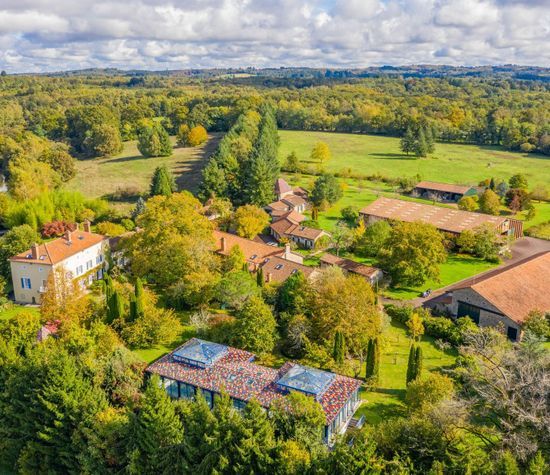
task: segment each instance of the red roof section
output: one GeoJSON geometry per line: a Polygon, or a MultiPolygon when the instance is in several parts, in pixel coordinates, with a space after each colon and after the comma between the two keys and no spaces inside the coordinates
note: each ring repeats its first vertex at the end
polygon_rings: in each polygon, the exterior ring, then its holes
{"type": "MultiPolygon", "coordinates": [[[[211,366],[204,368],[197,367],[184,363],[174,361],[172,355],[178,348],[148,366],[146,371],[195,386],[199,388],[219,393],[223,390],[232,398],[247,402],[254,398],[264,407],[269,407],[274,400],[284,397],[286,392],[280,389],[276,382],[296,363],[288,362],[277,370],[252,363],[255,355],[244,350],[228,347],[228,352],[211,366]]],[[[332,422],[351,396],[362,385],[359,380],[339,375],[335,375],[333,382],[318,400],[325,412],[327,425],[332,422]]]]}

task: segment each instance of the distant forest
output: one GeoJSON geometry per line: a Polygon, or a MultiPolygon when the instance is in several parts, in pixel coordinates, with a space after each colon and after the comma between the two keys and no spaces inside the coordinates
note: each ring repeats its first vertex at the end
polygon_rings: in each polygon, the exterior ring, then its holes
{"type": "Polygon", "coordinates": [[[402,136],[407,128],[431,127],[439,141],[447,141],[502,146],[508,150],[550,154],[550,93],[549,70],[541,68],[505,67],[465,68],[419,66],[399,69],[389,67],[355,71],[295,69],[175,71],[161,74],[110,70],[94,70],[48,75],[0,75],[0,152],[6,166],[10,153],[3,144],[8,138],[20,143],[29,140],[29,135],[69,144],[74,155],[100,154],[101,146],[89,147],[94,135],[116,141],[134,139],[144,121],[158,121],[171,134],[175,134],[184,123],[190,127],[200,124],[210,131],[227,131],[243,111],[257,108],[262,102],[270,102],[274,109],[278,127],[283,129],[312,130],[402,136]],[[98,133],[107,123],[110,127],[109,132],[98,133]],[[529,76],[536,79],[517,79],[529,76]]]}

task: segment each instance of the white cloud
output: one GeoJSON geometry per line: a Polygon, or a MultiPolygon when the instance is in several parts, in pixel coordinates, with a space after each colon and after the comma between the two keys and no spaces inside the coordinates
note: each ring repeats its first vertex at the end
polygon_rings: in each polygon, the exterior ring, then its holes
{"type": "Polygon", "coordinates": [[[211,0],[60,0],[51,3],[41,0],[1,0],[0,5],[0,68],[11,72],[53,70],[93,67],[147,68],[151,69],[228,66],[324,66],[355,67],[385,64],[436,63],[443,64],[469,64],[508,63],[550,65],[550,2],[546,0],[211,0]]]}

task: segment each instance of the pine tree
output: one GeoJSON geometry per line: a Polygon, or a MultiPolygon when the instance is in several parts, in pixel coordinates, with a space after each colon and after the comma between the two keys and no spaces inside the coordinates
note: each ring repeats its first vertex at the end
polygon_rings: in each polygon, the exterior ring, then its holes
{"type": "Polygon", "coordinates": [[[272,468],[274,453],[276,446],[276,442],[273,425],[272,425],[267,412],[263,409],[257,401],[253,400],[248,403],[243,412],[244,435],[239,444],[240,448],[237,460],[235,462],[235,473],[245,473],[252,474],[269,473],[272,468]]]}
{"type": "Polygon", "coordinates": [[[256,273],[256,278],[257,284],[259,287],[263,287],[264,285],[264,276],[263,269],[261,266],[256,273]]]}
{"type": "Polygon", "coordinates": [[[408,155],[409,155],[409,153],[414,151],[415,139],[414,135],[411,128],[409,126],[406,131],[401,140],[400,145],[401,150],[408,155]]]}
{"type": "Polygon", "coordinates": [[[170,196],[176,189],[175,181],[173,176],[171,172],[165,166],[161,166],[156,168],[150,185],[150,192],[151,196],[161,195],[166,196],[170,196]]]}
{"type": "Polygon", "coordinates": [[[132,418],[131,425],[131,433],[128,457],[130,461],[130,473],[163,473],[163,455],[168,447],[181,443],[183,439],[183,426],[175,411],[175,407],[160,382],[157,376],[153,376],[148,382],[141,405],[132,418]]]}
{"type": "Polygon", "coordinates": [[[143,156],[148,157],[169,156],[172,154],[173,148],[168,134],[162,125],[158,124],[154,124],[153,126],[146,126],[141,129],[138,135],[138,149],[143,156]]]}
{"type": "Polygon", "coordinates": [[[423,129],[419,129],[415,143],[414,148],[415,155],[418,157],[426,157],[428,153],[428,147],[423,129]]]}
{"type": "Polygon", "coordinates": [[[435,150],[435,143],[433,129],[429,126],[424,127],[424,132],[426,144],[426,149],[427,153],[433,153],[435,150]]]}
{"type": "Polygon", "coordinates": [[[541,452],[539,450],[531,460],[526,471],[526,475],[545,475],[550,473],[550,466],[549,466],[541,452]]]}
{"type": "Polygon", "coordinates": [[[416,369],[415,370],[416,358],[416,345],[412,344],[410,348],[408,359],[406,378],[406,381],[407,385],[415,379],[416,369]]]}
{"type": "Polygon", "coordinates": [[[146,207],[146,205],[144,199],[140,196],[137,201],[134,209],[132,212],[131,216],[134,221],[145,211],[146,207]]]}

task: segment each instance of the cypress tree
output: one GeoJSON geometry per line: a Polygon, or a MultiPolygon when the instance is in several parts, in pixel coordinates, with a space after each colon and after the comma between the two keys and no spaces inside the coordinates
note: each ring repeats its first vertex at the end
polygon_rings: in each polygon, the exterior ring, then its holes
{"type": "Polygon", "coordinates": [[[532,475],[544,475],[550,473],[550,466],[546,462],[544,457],[539,450],[531,460],[525,474],[532,475]]]}
{"type": "Polygon", "coordinates": [[[140,278],[138,276],[135,283],[135,309],[136,317],[141,317],[144,313],[144,303],[143,284],[140,278]]]}
{"type": "Polygon", "coordinates": [[[415,356],[415,372],[414,379],[417,379],[421,377],[423,366],[423,361],[422,350],[419,344],[416,349],[415,356]]]}
{"type": "Polygon", "coordinates": [[[108,323],[110,324],[118,320],[123,318],[124,312],[123,302],[121,296],[115,289],[109,301],[108,316],[108,323]]]}
{"type": "Polygon", "coordinates": [[[429,153],[433,153],[435,150],[435,143],[433,130],[430,126],[426,126],[424,129],[424,133],[426,145],[426,152],[429,153]]]}
{"type": "Polygon", "coordinates": [[[495,179],[492,177],[490,181],[489,188],[493,191],[495,191],[496,187],[495,179]]]}
{"type": "Polygon", "coordinates": [[[415,367],[416,359],[416,345],[412,344],[410,348],[408,359],[407,372],[406,377],[406,381],[407,385],[412,381],[415,379],[415,375],[416,371],[415,367]]]}
{"type": "Polygon", "coordinates": [[[340,365],[344,364],[345,358],[345,342],[344,335],[338,330],[335,335],[333,351],[333,357],[336,363],[340,365]]]}
{"type": "Polygon", "coordinates": [[[129,320],[130,322],[134,322],[137,318],[136,299],[136,298],[134,294],[130,294],[129,305],[129,320]]]}
{"type": "Polygon", "coordinates": [[[132,473],[163,473],[163,454],[167,448],[174,446],[182,442],[183,436],[183,426],[167,393],[160,384],[157,376],[153,376],[148,383],[144,395],[142,405],[132,417],[130,443],[128,456],[132,473]]]}
{"type": "Polygon", "coordinates": [[[162,166],[156,168],[150,184],[150,192],[151,196],[161,195],[164,196],[170,196],[176,189],[174,178],[170,171],[168,170],[166,166],[162,166]]]}
{"type": "Polygon", "coordinates": [[[256,273],[256,278],[257,284],[259,287],[263,287],[264,285],[264,278],[263,269],[261,266],[256,273]]]}
{"type": "Polygon", "coordinates": [[[367,347],[366,370],[366,379],[369,380],[373,377],[374,373],[374,343],[373,339],[369,339],[369,341],[367,347]]]}
{"type": "Polygon", "coordinates": [[[379,379],[380,361],[380,351],[379,338],[377,337],[373,339],[373,347],[372,354],[373,358],[372,369],[372,378],[376,383],[379,379]]]}

